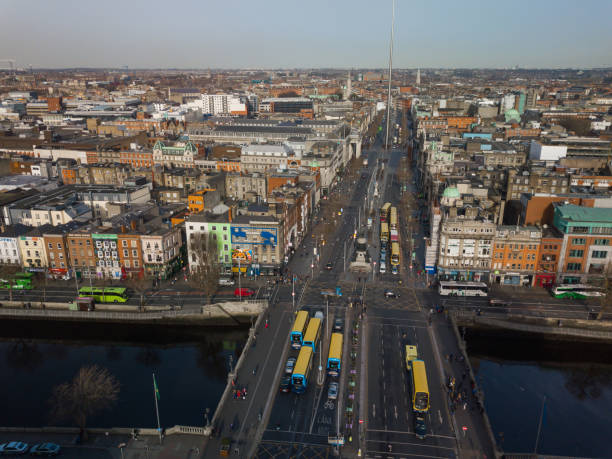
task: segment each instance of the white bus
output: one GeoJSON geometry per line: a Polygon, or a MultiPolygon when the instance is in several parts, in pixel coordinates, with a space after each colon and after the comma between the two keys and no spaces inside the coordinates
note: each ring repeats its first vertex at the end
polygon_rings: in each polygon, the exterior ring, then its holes
{"type": "Polygon", "coordinates": [[[604,290],[600,287],[590,285],[574,284],[562,284],[552,289],[552,295],[557,298],[561,298],[584,299],[588,297],[600,297],[605,295],[604,290]]]}
{"type": "Polygon", "coordinates": [[[441,281],[439,284],[439,294],[446,296],[488,296],[488,286],[482,282],[468,282],[446,281],[441,281]]]}

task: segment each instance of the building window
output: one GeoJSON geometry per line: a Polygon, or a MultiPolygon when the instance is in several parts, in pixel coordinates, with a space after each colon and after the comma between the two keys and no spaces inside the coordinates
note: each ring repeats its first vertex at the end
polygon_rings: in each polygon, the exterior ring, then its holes
{"type": "Polygon", "coordinates": [[[581,269],[581,263],[568,263],[567,266],[567,270],[568,272],[575,271],[580,271],[581,269]]]}
{"type": "Polygon", "coordinates": [[[610,240],[608,239],[595,239],[593,243],[593,245],[599,245],[606,246],[610,245],[610,240]]]}
{"type": "Polygon", "coordinates": [[[584,238],[573,238],[572,241],[572,245],[585,245],[586,241],[586,239],[584,238]]]}
{"type": "Polygon", "coordinates": [[[48,243],[48,248],[50,249],[54,248],[53,247],[52,243],[48,243]]]}
{"type": "Polygon", "coordinates": [[[138,268],[139,266],[139,262],[138,260],[134,260],[133,263],[135,268],[138,268]]]}
{"type": "Polygon", "coordinates": [[[582,250],[570,250],[569,253],[569,257],[576,258],[582,258],[584,254],[584,251],[582,250]]]}
{"type": "Polygon", "coordinates": [[[122,245],[123,247],[127,247],[128,243],[127,245],[127,240],[122,240],[122,245]]]}
{"type": "Polygon", "coordinates": [[[604,259],[607,257],[608,252],[606,251],[594,251],[593,250],[592,255],[593,258],[604,259]]]}
{"type": "Polygon", "coordinates": [[[588,233],[588,227],[576,226],[572,227],[571,228],[571,232],[574,233],[588,233]]]}

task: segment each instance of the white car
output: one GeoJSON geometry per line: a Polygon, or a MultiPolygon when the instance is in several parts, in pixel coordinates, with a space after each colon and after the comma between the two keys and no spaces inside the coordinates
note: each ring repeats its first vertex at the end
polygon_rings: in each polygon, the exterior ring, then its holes
{"type": "Polygon", "coordinates": [[[379,270],[380,273],[382,274],[386,273],[386,264],[383,262],[381,262],[379,270]]]}
{"type": "Polygon", "coordinates": [[[224,286],[231,286],[235,285],[235,283],[234,279],[230,278],[225,278],[223,277],[219,279],[219,285],[224,286]]]}

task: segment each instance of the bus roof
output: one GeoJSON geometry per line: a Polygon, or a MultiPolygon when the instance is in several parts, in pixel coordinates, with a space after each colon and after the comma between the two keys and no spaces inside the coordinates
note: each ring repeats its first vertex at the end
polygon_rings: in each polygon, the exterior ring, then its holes
{"type": "Polygon", "coordinates": [[[306,375],[307,371],[313,353],[313,349],[308,346],[303,346],[300,351],[292,374],[306,375]]]}
{"type": "Polygon", "coordinates": [[[406,361],[407,367],[410,362],[411,362],[418,359],[418,357],[417,346],[413,345],[406,345],[405,348],[406,361]]]}
{"type": "Polygon", "coordinates": [[[391,203],[390,202],[386,202],[382,207],[381,210],[388,211],[391,206],[391,203]]]}
{"type": "Polygon", "coordinates": [[[343,339],[343,335],[340,333],[332,333],[331,338],[328,358],[341,359],[342,353],[343,339]]]}
{"type": "Polygon", "coordinates": [[[302,333],[304,330],[307,321],[309,316],[307,311],[303,310],[299,310],[296,316],[296,317],[292,330],[292,332],[297,332],[302,333]]]}
{"type": "Polygon", "coordinates": [[[413,360],[412,363],[413,381],[415,393],[424,392],[428,393],[428,385],[427,381],[425,365],[424,361],[420,360],[413,360]]]}
{"type": "Polygon", "coordinates": [[[388,232],[388,223],[384,222],[382,223],[381,224],[381,232],[385,232],[384,231],[388,232]]]}
{"type": "Polygon", "coordinates": [[[391,249],[392,247],[392,252],[393,252],[397,251],[399,254],[399,242],[395,241],[392,243],[391,249]]]}
{"type": "Polygon", "coordinates": [[[311,318],[308,324],[305,335],[303,340],[306,341],[313,341],[316,339],[316,335],[319,330],[321,323],[321,319],[317,318],[311,318]]]}

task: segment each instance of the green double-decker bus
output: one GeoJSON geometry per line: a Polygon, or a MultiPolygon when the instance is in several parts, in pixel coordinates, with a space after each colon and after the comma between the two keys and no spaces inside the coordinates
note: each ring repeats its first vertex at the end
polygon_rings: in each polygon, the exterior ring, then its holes
{"type": "Polygon", "coordinates": [[[81,287],[79,290],[79,296],[84,297],[92,297],[96,302],[103,303],[124,303],[128,300],[127,289],[122,287],[81,287]]]}

